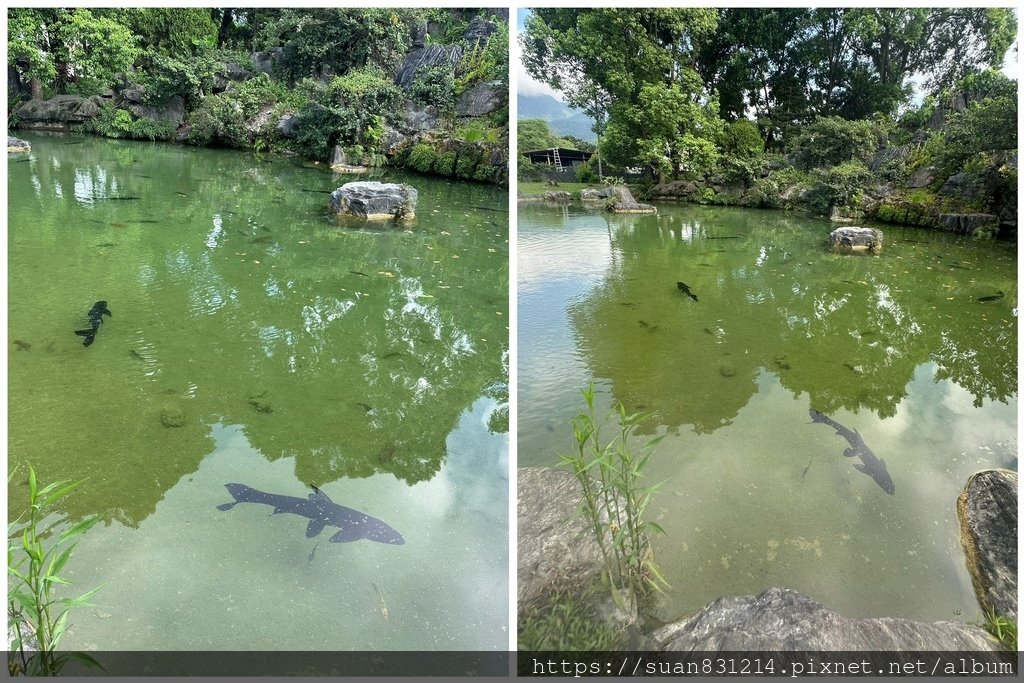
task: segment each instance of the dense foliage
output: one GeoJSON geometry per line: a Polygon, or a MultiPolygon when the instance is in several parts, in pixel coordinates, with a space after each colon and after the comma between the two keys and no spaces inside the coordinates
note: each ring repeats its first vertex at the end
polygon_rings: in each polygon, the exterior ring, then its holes
{"type": "MultiPolygon", "coordinates": [[[[996,71],[1017,34],[1016,17],[1009,8],[533,9],[521,38],[524,64],[531,75],[561,91],[568,103],[593,115],[603,157],[613,164],[639,170],[662,186],[669,180],[690,180],[691,200],[782,208],[800,205],[821,213],[885,213],[894,193],[898,204],[909,196],[904,185],[916,171],[915,188],[929,195],[927,220],[934,220],[939,210],[998,211],[1015,205],[1016,162],[1009,153],[1016,148],[1017,84],[996,71]],[[962,191],[943,185],[953,175],[962,191]]],[[[525,138],[534,144],[542,139],[528,122],[525,138]]]]}
{"type": "Polygon", "coordinates": [[[380,165],[387,139],[405,147],[387,150],[393,161],[404,163],[412,156],[416,167],[465,178],[491,181],[498,175],[483,147],[499,147],[507,137],[507,106],[473,124],[456,120],[460,96],[481,82],[508,84],[508,25],[485,10],[394,8],[134,8],[9,9],[9,115],[25,100],[72,94],[95,98],[101,111],[81,127],[106,136],[145,139],[175,139],[193,144],[291,152],[328,162],[337,146],[348,157],[380,165]],[[442,41],[451,62],[416,70],[410,83],[397,78],[418,34],[431,43],[442,41]],[[426,117],[397,132],[410,108],[430,109],[426,117]],[[431,149],[437,160],[428,164],[412,152],[417,142],[431,149]],[[457,145],[461,152],[446,148],[451,140],[473,144],[474,148],[457,145]]]}

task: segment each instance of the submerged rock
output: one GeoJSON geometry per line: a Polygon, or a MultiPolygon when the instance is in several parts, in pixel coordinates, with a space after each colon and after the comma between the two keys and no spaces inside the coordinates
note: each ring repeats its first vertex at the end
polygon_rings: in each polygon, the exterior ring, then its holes
{"type": "Polygon", "coordinates": [[[656,649],[683,651],[865,651],[911,650],[924,651],[997,651],[999,647],[981,627],[948,621],[928,623],[890,617],[858,619],[844,618],[803,594],[788,588],[773,587],[756,596],[734,596],[721,598],[707,605],[694,615],[669,624],[651,633],[656,649]]]}
{"type": "Polygon", "coordinates": [[[370,220],[395,219],[409,219],[414,217],[418,194],[416,189],[408,185],[373,181],[349,182],[331,193],[330,205],[333,210],[342,215],[353,215],[370,220]]]}
{"type": "Polygon", "coordinates": [[[160,420],[164,427],[171,428],[178,428],[184,426],[186,422],[186,417],[184,411],[179,408],[164,408],[160,414],[160,420]]]}
{"type": "Polygon", "coordinates": [[[29,142],[12,136],[8,136],[8,153],[25,153],[31,151],[31,146],[29,142]]]}
{"type": "Polygon", "coordinates": [[[973,235],[980,230],[985,229],[993,233],[998,227],[999,217],[993,214],[974,213],[970,214],[940,214],[936,223],[938,229],[959,234],[973,235]]]}
{"type": "Polygon", "coordinates": [[[862,227],[840,227],[830,233],[830,245],[834,251],[849,253],[867,253],[876,254],[882,251],[883,232],[877,229],[862,227]]]}
{"type": "Polygon", "coordinates": [[[977,596],[983,610],[1017,621],[1017,501],[1018,473],[1010,470],[1001,469],[983,471],[971,476],[957,501],[957,510],[961,531],[961,539],[977,596]]]}

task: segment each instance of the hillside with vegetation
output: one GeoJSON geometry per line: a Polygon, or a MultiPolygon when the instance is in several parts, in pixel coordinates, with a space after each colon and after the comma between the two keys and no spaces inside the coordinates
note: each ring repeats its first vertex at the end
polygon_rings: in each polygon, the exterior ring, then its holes
{"type": "Polygon", "coordinates": [[[8,118],[10,127],[82,131],[115,138],[146,139],[297,155],[343,169],[389,165],[440,176],[496,183],[506,181],[508,126],[508,11],[461,9],[163,9],[35,8],[8,10],[8,118]]]}
{"type": "MultiPolygon", "coordinates": [[[[524,64],[532,76],[563,92],[569,105],[582,108],[594,121],[605,175],[630,175],[646,198],[680,198],[700,203],[806,210],[838,220],[866,217],[888,222],[931,227],[957,232],[1012,237],[1016,234],[1017,194],[1017,82],[998,71],[1018,32],[1015,14],[1007,8],[875,9],[606,9],[534,9],[522,38],[524,64]]],[[[595,169],[583,166],[578,173],[592,178],[595,169]]]]}

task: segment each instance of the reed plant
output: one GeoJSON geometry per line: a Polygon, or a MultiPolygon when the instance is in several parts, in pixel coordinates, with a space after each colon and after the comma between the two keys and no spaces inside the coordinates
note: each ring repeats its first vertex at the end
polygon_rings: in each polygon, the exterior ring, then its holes
{"type": "Polygon", "coordinates": [[[55,482],[40,488],[34,469],[30,465],[28,479],[30,499],[27,522],[22,523],[22,515],[8,525],[9,615],[12,641],[8,660],[9,672],[13,675],[57,675],[70,658],[78,659],[89,665],[102,668],[94,658],[83,653],[58,653],[58,646],[69,625],[71,610],[76,607],[88,606],[90,598],[98,591],[98,587],[75,598],[57,596],[58,587],[71,584],[59,574],[66,566],[79,539],[99,520],[99,516],[89,516],[68,526],[60,515],[56,515],[56,504],[79,486],[81,482],[55,482]]]}
{"type": "Polygon", "coordinates": [[[583,390],[584,408],[573,420],[575,447],[570,454],[561,456],[561,463],[570,469],[580,483],[583,493],[580,510],[593,532],[603,560],[602,577],[616,604],[622,609],[626,609],[624,590],[640,599],[654,591],[662,591],[669,586],[654,558],[648,539],[649,532],[665,533],[661,526],[645,517],[645,513],[660,484],[643,485],[644,471],[656,445],[663,437],[652,438],[636,449],[631,444],[633,432],[648,415],[641,413],[627,414],[621,402],[600,418],[596,415],[594,403],[594,386],[583,390]],[[615,425],[618,429],[612,438],[605,440],[602,431],[613,430],[615,425]]]}

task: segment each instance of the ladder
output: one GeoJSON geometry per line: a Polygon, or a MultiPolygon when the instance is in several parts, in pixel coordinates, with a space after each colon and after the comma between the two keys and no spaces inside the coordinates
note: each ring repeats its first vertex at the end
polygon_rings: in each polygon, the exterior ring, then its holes
{"type": "Polygon", "coordinates": [[[563,171],[564,169],[561,163],[560,156],[558,148],[552,148],[554,165],[555,165],[555,169],[559,172],[563,171]]]}

